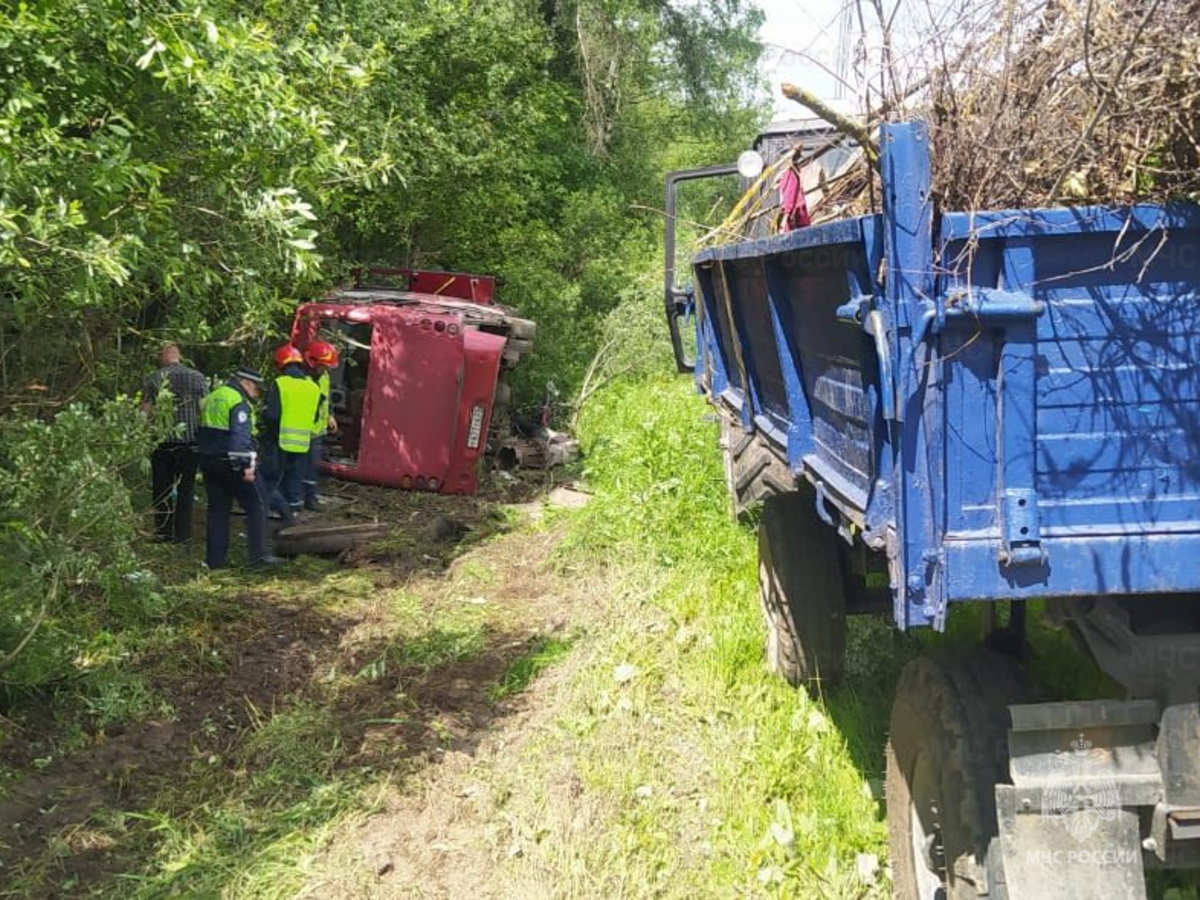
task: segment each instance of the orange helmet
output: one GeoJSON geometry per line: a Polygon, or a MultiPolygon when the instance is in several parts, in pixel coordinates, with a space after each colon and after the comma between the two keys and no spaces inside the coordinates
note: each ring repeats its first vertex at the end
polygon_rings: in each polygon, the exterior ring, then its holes
{"type": "Polygon", "coordinates": [[[333,368],[338,365],[339,357],[337,349],[330,343],[318,340],[310,342],[306,347],[304,353],[305,359],[310,368],[321,366],[327,368],[333,368]]]}
{"type": "Polygon", "coordinates": [[[289,343],[282,346],[277,349],[274,354],[274,360],[277,368],[282,369],[287,365],[291,363],[303,363],[303,357],[301,353],[296,347],[289,343]]]}

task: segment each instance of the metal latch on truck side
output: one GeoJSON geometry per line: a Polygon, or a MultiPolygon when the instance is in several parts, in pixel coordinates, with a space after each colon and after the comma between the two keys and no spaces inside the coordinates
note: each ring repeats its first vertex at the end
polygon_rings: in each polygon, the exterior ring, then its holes
{"type": "Polygon", "coordinates": [[[939,310],[940,325],[947,320],[963,320],[974,321],[986,326],[1002,325],[1007,321],[1030,319],[1039,317],[1045,311],[1045,304],[1024,293],[985,288],[973,287],[948,291],[939,310]]]}
{"type": "Polygon", "coordinates": [[[1040,529],[1040,518],[1038,510],[1038,493],[1032,489],[1009,488],[1004,491],[1002,502],[1003,547],[1000,554],[1001,562],[1007,565],[1022,565],[1041,564],[1046,560],[1046,554],[1041,546],[1040,529]]]}
{"type": "Polygon", "coordinates": [[[837,308],[836,315],[840,322],[857,325],[873,338],[877,357],[880,401],[884,419],[890,421],[897,420],[897,403],[895,381],[891,355],[891,346],[886,319],[883,312],[877,308],[872,308],[870,298],[859,297],[837,308]]]}

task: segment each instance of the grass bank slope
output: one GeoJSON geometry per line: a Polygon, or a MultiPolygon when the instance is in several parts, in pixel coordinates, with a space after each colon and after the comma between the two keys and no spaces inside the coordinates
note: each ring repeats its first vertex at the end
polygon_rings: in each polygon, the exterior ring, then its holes
{"type": "Polygon", "coordinates": [[[851,642],[870,645],[870,653],[856,653],[849,686],[818,702],[772,678],[764,668],[753,533],[729,520],[715,423],[684,379],[662,378],[613,386],[586,409],[579,428],[588,453],[587,481],[595,499],[573,519],[558,555],[561,566],[598,566],[609,589],[601,619],[577,647],[576,671],[563,689],[560,713],[498,792],[514,825],[508,868],[511,896],[698,897],[870,897],[887,895],[880,788],[885,720],[894,673],[914,648],[877,622],[855,622],[851,642]],[[528,784],[546,785],[545,791],[529,792],[528,784]]]}

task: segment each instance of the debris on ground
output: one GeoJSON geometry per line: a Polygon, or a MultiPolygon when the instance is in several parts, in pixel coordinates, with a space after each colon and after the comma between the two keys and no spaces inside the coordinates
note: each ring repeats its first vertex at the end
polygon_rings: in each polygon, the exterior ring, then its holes
{"type": "Polygon", "coordinates": [[[516,468],[535,469],[546,469],[578,461],[580,457],[580,450],[578,441],[568,435],[548,429],[542,429],[541,433],[531,437],[512,436],[501,441],[496,453],[497,466],[505,470],[516,468]]]}
{"type": "Polygon", "coordinates": [[[997,6],[960,1],[933,11],[908,10],[897,20],[863,27],[855,84],[857,115],[846,115],[799,86],[783,85],[783,94],[816,114],[783,152],[763,153],[767,166],[733,213],[706,237],[706,243],[725,243],[780,231],[780,180],[790,168],[799,176],[813,224],[879,210],[878,142],[882,122],[921,119],[929,124],[933,153],[933,195],[940,208],[955,210],[1032,208],[1063,205],[1157,203],[1200,200],[1200,36],[1193,25],[1200,17],[1200,0],[1160,0],[1138,7],[1112,0],[1017,0],[997,6]]]}
{"type": "Polygon", "coordinates": [[[355,546],[387,535],[391,531],[392,525],[380,523],[319,524],[302,523],[283,528],[274,534],[274,549],[279,555],[290,556],[302,554],[321,555],[335,555],[355,546]]]}

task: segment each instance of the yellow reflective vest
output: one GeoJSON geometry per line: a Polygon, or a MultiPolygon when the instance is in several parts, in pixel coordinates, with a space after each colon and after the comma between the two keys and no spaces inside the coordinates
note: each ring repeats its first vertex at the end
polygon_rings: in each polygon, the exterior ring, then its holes
{"type": "Polygon", "coordinates": [[[293,453],[308,453],[320,399],[319,386],[308,377],[282,375],[276,380],[280,401],[280,415],[278,445],[283,451],[293,453]]]}
{"type": "Polygon", "coordinates": [[[312,435],[316,437],[325,435],[328,427],[330,387],[330,380],[328,371],[324,371],[316,381],[319,392],[319,398],[316,416],[312,426],[312,435]]]}

